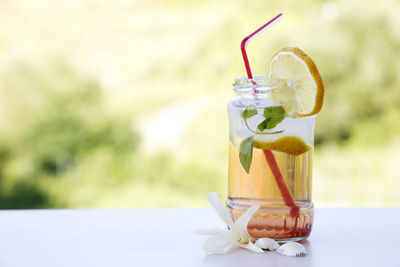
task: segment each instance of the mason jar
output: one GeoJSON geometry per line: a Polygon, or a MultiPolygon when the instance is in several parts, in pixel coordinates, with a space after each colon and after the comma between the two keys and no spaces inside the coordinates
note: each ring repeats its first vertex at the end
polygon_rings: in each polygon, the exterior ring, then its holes
{"type": "Polygon", "coordinates": [[[258,212],[253,216],[248,225],[248,233],[255,238],[267,237],[280,241],[295,241],[306,239],[310,234],[313,221],[312,184],[312,170],[314,138],[315,115],[302,117],[297,116],[293,109],[293,103],[296,103],[295,95],[286,81],[273,80],[263,77],[257,77],[253,79],[237,78],[234,82],[234,90],[236,97],[228,104],[229,126],[229,151],[228,196],[227,204],[234,222],[250,206],[256,204],[260,205],[258,212]]]}

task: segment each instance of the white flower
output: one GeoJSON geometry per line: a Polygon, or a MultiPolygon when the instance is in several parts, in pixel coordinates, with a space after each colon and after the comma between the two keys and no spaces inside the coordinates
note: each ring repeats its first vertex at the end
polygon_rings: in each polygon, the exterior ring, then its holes
{"type": "Polygon", "coordinates": [[[235,246],[242,247],[258,253],[263,253],[263,250],[254,244],[254,239],[248,234],[247,229],[248,222],[259,208],[259,205],[253,205],[245,213],[244,212],[234,224],[227,208],[222,205],[216,193],[207,193],[207,198],[210,203],[222,220],[226,223],[230,230],[210,229],[212,230],[199,230],[194,233],[205,235],[211,235],[205,242],[203,247],[206,254],[218,254],[225,253],[235,246]]]}

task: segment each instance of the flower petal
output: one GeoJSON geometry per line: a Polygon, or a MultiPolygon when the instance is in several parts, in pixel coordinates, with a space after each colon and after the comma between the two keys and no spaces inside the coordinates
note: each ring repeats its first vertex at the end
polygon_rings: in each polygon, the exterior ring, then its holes
{"type": "Polygon", "coordinates": [[[245,213],[243,213],[235,223],[235,226],[239,229],[246,229],[246,233],[247,231],[247,225],[252,216],[255,214],[260,207],[259,205],[254,205],[247,209],[245,213]]]}
{"type": "Polygon", "coordinates": [[[236,243],[240,243],[245,244],[253,239],[249,234],[247,230],[247,226],[250,219],[259,208],[259,205],[253,205],[242,214],[231,229],[235,239],[236,243]]]}
{"type": "Polygon", "coordinates": [[[200,229],[196,231],[195,230],[195,234],[203,235],[220,236],[230,236],[230,235],[228,230],[214,229],[200,229]]]}
{"type": "Polygon", "coordinates": [[[222,205],[219,199],[217,194],[214,192],[210,193],[209,192],[206,196],[209,202],[212,206],[223,221],[230,227],[234,226],[233,225],[233,222],[229,212],[226,207],[222,205]]]}
{"type": "Polygon", "coordinates": [[[263,253],[264,251],[260,248],[255,245],[250,241],[249,240],[248,244],[241,244],[239,243],[235,245],[237,246],[248,249],[248,250],[258,253],[263,253]]]}
{"type": "Polygon", "coordinates": [[[203,248],[206,254],[220,254],[228,252],[233,246],[234,245],[232,241],[229,237],[209,237],[205,242],[203,248]]]}

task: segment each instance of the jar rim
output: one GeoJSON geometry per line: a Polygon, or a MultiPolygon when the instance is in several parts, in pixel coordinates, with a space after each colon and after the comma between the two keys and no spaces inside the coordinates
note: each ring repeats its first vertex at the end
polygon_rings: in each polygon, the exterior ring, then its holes
{"type": "Polygon", "coordinates": [[[286,82],[283,80],[275,79],[271,79],[267,77],[263,76],[255,76],[254,78],[240,77],[234,79],[233,88],[234,86],[234,91],[239,95],[253,94],[256,92],[257,95],[264,94],[268,93],[271,90],[276,88],[281,87],[286,85],[286,82]]]}

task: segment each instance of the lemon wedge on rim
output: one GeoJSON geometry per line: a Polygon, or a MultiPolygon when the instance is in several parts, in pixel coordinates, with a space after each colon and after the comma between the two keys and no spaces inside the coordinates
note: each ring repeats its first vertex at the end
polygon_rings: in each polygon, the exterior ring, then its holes
{"type": "Polygon", "coordinates": [[[311,58],[306,55],[303,51],[295,47],[288,47],[280,50],[273,58],[270,65],[269,79],[277,79],[285,81],[286,86],[272,90],[271,95],[272,99],[282,104],[289,116],[308,116],[316,114],[321,110],[323,104],[324,94],[324,87],[322,79],[315,64],[311,58]]]}

